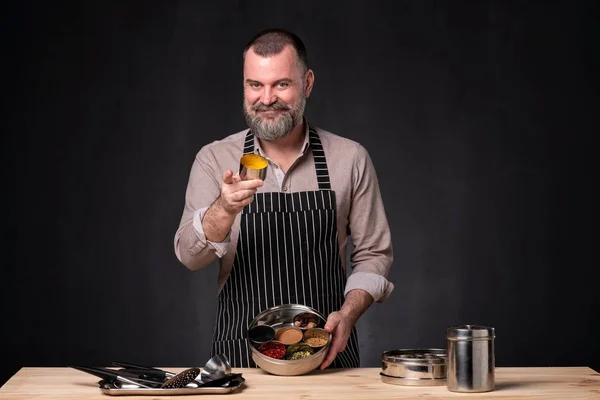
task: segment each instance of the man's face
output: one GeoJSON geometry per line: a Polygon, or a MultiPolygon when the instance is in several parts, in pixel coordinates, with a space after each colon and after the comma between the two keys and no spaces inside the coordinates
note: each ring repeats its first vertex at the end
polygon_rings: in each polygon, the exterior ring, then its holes
{"type": "MultiPolygon", "coordinates": [[[[312,80],[308,81],[307,76],[303,74],[293,46],[286,46],[283,51],[272,57],[262,57],[258,55],[251,49],[247,52],[244,63],[244,114],[249,127],[255,135],[264,140],[272,141],[287,135],[302,121],[306,100],[312,87],[312,80]]],[[[312,70],[308,75],[312,76],[312,70]]]]}

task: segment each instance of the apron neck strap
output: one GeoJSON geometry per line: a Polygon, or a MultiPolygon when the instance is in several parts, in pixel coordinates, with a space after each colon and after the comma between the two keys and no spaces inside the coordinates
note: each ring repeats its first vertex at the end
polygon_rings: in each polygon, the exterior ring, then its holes
{"type": "Polygon", "coordinates": [[[322,144],[319,135],[313,127],[309,125],[309,140],[313,155],[319,190],[330,190],[331,188],[330,181],[326,159],[322,144]]]}
{"type": "MultiPolygon", "coordinates": [[[[328,171],[325,154],[323,147],[316,129],[309,124],[309,143],[313,153],[318,185],[319,190],[330,190],[331,186],[328,171]]],[[[254,138],[253,133],[249,130],[246,136],[244,144],[243,155],[255,153],[254,138]]]]}
{"type": "Polygon", "coordinates": [[[255,152],[254,147],[254,137],[253,133],[249,130],[245,138],[244,146],[243,151],[243,155],[252,154],[255,152]]]}

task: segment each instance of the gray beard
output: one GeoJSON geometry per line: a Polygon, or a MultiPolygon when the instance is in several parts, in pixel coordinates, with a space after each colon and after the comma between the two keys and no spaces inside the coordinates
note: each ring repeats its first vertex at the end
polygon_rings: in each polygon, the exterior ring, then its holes
{"type": "Polygon", "coordinates": [[[306,98],[302,98],[294,108],[288,109],[286,105],[279,100],[270,106],[266,106],[262,103],[258,103],[250,107],[246,104],[244,104],[244,115],[247,123],[252,133],[260,139],[268,141],[274,141],[287,135],[302,121],[306,102],[306,98]],[[263,119],[256,113],[259,111],[276,110],[282,110],[281,115],[276,120],[263,119]],[[247,111],[249,107],[251,112],[247,111]]]}

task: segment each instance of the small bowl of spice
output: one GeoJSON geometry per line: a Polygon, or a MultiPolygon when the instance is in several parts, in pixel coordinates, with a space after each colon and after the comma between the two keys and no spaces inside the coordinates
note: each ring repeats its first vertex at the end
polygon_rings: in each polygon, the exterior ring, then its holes
{"type": "Polygon", "coordinates": [[[319,324],[319,318],[315,314],[308,312],[298,313],[294,318],[293,321],[294,326],[299,328],[303,330],[314,328],[319,324]]]}
{"type": "Polygon", "coordinates": [[[243,180],[260,179],[264,181],[266,177],[268,163],[267,159],[257,154],[246,154],[241,157],[240,162],[239,177],[243,180]]]}
{"type": "Polygon", "coordinates": [[[286,346],[280,342],[274,341],[270,341],[265,343],[264,343],[259,347],[258,351],[268,357],[276,359],[283,359],[286,354],[286,346]]]}
{"type": "Polygon", "coordinates": [[[326,345],[329,341],[330,337],[330,333],[324,329],[320,328],[311,328],[306,331],[303,336],[303,342],[309,346],[314,349],[319,349],[326,345]]]}
{"type": "Polygon", "coordinates": [[[280,328],[275,335],[275,339],[285,345],[291,345],[295,344],[299,342],[303,339],[303,334],[301,330],[297,328],[290,326],[280,328]]]}
{"type": "Polygon", "coordinates": [[[252,328],[248,331],[248,336],[251,342],[258,345],[273,340],[275,337],[275,329],[270,326],[266,325],[259,325],[252,328]]]}
{"type": "Polygon", "coordinates": [[[306,358],[314,354],[315,350],[306,344],[302,343],[299,343],[288,346],[286,354],[286,360],[298,360],[306,358]]]}

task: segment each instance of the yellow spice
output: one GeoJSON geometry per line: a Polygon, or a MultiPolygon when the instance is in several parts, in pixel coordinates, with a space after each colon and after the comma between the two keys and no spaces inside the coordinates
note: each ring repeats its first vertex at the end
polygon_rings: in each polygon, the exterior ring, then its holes
{"type": "Polygon", "coordinates": [[[318,347],[323,346],[327,343],[327,339],[315,337],[312,337],[305,340],[305,341],[309,346],[314,347],[318,347]]]}
{"type": "Polygon", "coordinates": [[[262,169],[266,167],[267,167],[268,163],[267,159],[259,155],[255,154],[246,154],[248,155],[244,155],[241,159],[241,164],[248,168],[255,169],[262,169]]]}

